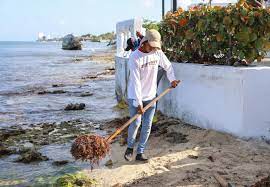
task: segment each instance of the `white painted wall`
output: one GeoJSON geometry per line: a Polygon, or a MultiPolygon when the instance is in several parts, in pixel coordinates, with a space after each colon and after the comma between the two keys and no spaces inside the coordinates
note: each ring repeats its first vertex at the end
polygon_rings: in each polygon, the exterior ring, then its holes
{"type": "MultiPolygon", "coordinates": [[[[259,137],[264,136],[270,139],[270,75],[270,67],[250,67],[244,68],[224,66],[208,66],[197,64],[193,64],[173,63],[176,78],[182,81],[180,85],[170,93],[164,97],[159,101],[158,108],[163,113],[169,116],[178,118],[188,123],[204,128],[213,129],[230,133],[242,137],[259,137]]],[[[127,64],[128,58],[116,57],[116,84],[119,88],[116,88],[119,98],[126,98],[127,90],[127,64]]],[[[159,93],[164,90],[170,85],[165,75],[160,83],[159,88],[159,93]]]]}
{"type": "Polygon", "coordinates": [[[117,99],[117,101],[121,101],[122,99],[126,99],[127,95],[127,91],[128,73],[128,69],[127,65],[128,59],[127,57],[123,57],[115,56],[115,71],[116,69],[115,76],[115,92],[117,99]]]}
{"type": "Polygon", "coordinates": [[[131,36],[134,37],[136,36],[136,31],[143,33],[144,31],[142,27],[143,21],[141,18],[137,18],[133,19],[127,20],[120,22],[119,21],[116,25],[117,49],[117,55],[119,56],[123,56],[125,52],[124,50],[126,47],[126,43],[127,39],[131,37],[131,36]]]}
{"type": "MultiPolygon", "coordinates": [[[[261,67],[237,68],[225,66],[207,66],[196,64],[190,64],[174,63],[173,65],[175,70],[176,78],[182,80],[182,84],[166,96],[160,100],[158,107],[164,114],[184,120],[184,121],[200,127],[218,130],[234,134],[243,137],[256,137],[265,136],[270,138],[270,96],[270,83],[266,80],[270,80],[270,67],[261,67]]],[[[169,84],[166,77],[164,77],[159,87],[159,92],[165,89],[169,84]]]]}
{"type": "Polygon", "coordinates": [[[253,68],[246,72],[243,77],[244,81],[244,89],[245,96],[244,101],[243,122],[243,126],[246,136],[252,136],[253,134],[264,135],[270,139],[270,96],[270,82],[268,82],[270,75],[270,67],[267,68],[263,67],[259,67],[257,68],[253,68]]]}

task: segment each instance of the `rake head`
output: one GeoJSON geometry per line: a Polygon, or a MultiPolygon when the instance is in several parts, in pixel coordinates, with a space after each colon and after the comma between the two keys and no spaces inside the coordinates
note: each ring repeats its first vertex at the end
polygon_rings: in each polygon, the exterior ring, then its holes
{"type": "Polygon", "coordinates": [[[106,156],[110,151],[110,146],[106,139],[100,136],[94,135],[83,135],[79,137],[78,137],[72,145],[71,149],[71,153],[73,157],[77,160],[86,161],[90,162],[92,168],[94,164],[99,164],[100,160],[101,160],[106,157],[106,156]]]}

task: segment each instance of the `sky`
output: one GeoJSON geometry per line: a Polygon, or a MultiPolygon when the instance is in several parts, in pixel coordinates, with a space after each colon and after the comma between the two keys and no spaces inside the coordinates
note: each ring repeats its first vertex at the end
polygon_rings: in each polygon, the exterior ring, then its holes
{"type": "MultiPolygon", "coordinates": [[[[0,0],[0,41],[26,41],[37,40],[38,32],[42,32],[46,35],[57,36],[62,36],[66,34],[71,33],[78,35],[90,33],[95,34],[99,34],[107,32],[115,31],[115,26],[117,22],[136,17],[142,17],[153,20],[161,20],[161,0],[82,0],[0,0]]],[[[166,0],[166,9],[170,10],[170,0],[166,0]]]]}
{"type": "MultiPolygon", "coordinates": [[[[99,34],[107,32],[115,31],[116,22],[139,17],[157,21],[161,20],[161,9],[162,7],[161,0],[81,0],[0,0],[0,41],[32,41],[37,39],[39,32],[56,37],[63,36],[67,34],[72,33],[76,35],[80,35],[89,33],[94,34],[99,34]]],[[[193,2],[193,0],[189,0],[179,1],[181,6],[187,6],[188,4],[193,2]]],[[[165,0],[166,3],[165,8],[167,12],[171,7],[171,0],[165,0]]],[[[197,2],[200,0],[194,0],[197,2]]]]}

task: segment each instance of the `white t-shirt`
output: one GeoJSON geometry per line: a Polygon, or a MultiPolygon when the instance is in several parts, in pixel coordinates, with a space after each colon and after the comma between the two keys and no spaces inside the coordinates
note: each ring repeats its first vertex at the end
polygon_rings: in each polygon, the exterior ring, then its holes
{"type": "Polygon", "coordinates": [[[128,65],[130,72],[128,84],[128,99],[134,99],[135,101],[133,104],[136,108],[138,105],[142,105],[142,101],[146,101],[154,99],[156,97],[157,87],[157,80],[158,66],[161,66],[166,71],[167,77],[171,83],[175,78],[174,72],[170,62],[166,56],[161,50],[153,51],[149,53],[143,53],[137,49],[132,53],[129,58],[128,65]]]}

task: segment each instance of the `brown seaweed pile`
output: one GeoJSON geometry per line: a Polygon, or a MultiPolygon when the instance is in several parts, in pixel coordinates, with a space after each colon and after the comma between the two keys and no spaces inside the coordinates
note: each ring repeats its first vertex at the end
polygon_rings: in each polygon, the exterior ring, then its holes
{"type": "Polygon", "coordinates": [[[110,150],[110,146],[106,139],[100,136],[94,135],[83,135],[79,137],[78,137],[72,145],[71,149],[71,153],[73,157],[77,160],[85,161],[89,161],[92,168],[95,164],[98,165],[100,161],[101,160],[106,157],[110,150]]]}
{"type": "Polygon", "coordinates": [[[269,176],[264,178],[257,182],[253,185],[250,187],[270,187],[270,174],[269,176]]]}

